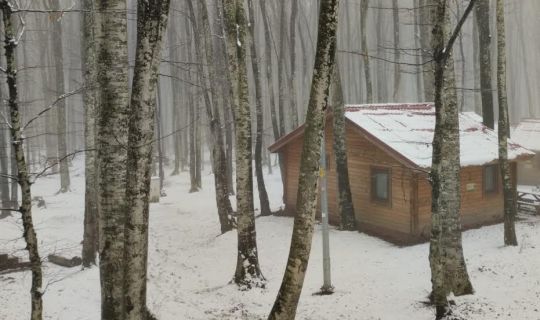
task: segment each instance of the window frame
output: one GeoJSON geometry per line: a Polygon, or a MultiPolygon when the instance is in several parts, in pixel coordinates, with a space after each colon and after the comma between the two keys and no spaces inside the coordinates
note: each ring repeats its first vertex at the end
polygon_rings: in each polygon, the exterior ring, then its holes
{"type": "Polygon", "coordinates": [[[487,164],[489,165],[484,165],[482,168],[482,191],[485,196],[490,196],[497,195],[499,192],[500,187],[499,184],[499,168],[498,164],[487,164]],[[493,190],[486,190],[487,182],[486,184],[487,178],[487,172],[486,172],[488,168],[492,168],[494,169],[493,174],[493,180],[494,186],[493,190]]]}
{"type": "Polygon", "coordinates": [[[390,207],[392,206],[392,170],[390,167],[378,166],[370,166],[370,198],[372,203],[374,203],[385,206],[390,207]],[[376,188],[376,182],[375,175],[380,173],[387,174],[388,177],[387,182],[387,191],[388,195],[387,199],[384,199],[377,197],[376,188]]]}

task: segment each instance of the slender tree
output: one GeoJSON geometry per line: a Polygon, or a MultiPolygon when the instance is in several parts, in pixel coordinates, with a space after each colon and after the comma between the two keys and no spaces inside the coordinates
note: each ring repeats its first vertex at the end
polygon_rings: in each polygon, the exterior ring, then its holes
{"type": "Polygon", "coordinates": [[[96,144],[96,108],[98,103],[96,86],[97,82],[96,75],[96,62],[95,39],[96,25],[94,9],[92,0],[82,0],[82,7],[84,11],[81,18],[81,33],[82,37],[81,46],[81,63],[84,82],[86,88],[83,92],[85,140],[85,145],[87,150],[85,154],[85,202],[84,225],[82,252],[82,259],[83,267],[89,267],[96,262],[96,253],[98,249],[98,232],[97,228],[98,210],[96,167],[96,153],[94,149],[96,144]]]}
{"type": "Polygon", "coordinates": [[[483,122],[486,126],[493,129],[494,127],[494,111],[492,85],[492,74],[491,51],[491,41],[490,18],[490,0],[478,0],[475,11],[479,41],[479,56],[480,78],[480,84],[483,122]]]}
{"type": "Polygon", "coordinates": [[[301,159],[299,184],[297,196],[297,211],[295,216],[293,232],[287,265],[282,283],[275,302],[268,319],[271,320],[294,319],[304,280],[310,253],[313,231],[313,226],[317,204],[320,150],[322,142],[322,134],[325,124],[325,114],[328,99],[327,95],[330,85],[334,64],[335,52],[337,44],[336,36],[338,20],[339,0],[322,0],[319,12],[318,37],[314,68],[304,134],[304,142],[301,159]]]}
{"type": "Polygon", "coordinates": [[[430,13],[431,15],[430,0],[419,0],[419,9],[418,7],[419,15],[420,35],[421,53],[423,74],[424,100],[430,102],[434,101],[434,82],[435,84],[431,50],[431,33],[432,29],[430,13]]]}
{"type": "Polygon", "coordinates": [[[297,97],[298,95],[296,81],[296,35],[297,33],[296,28],[298,13],[298,0],[291,0],[291,13],[289,29],[289,39],[290,61],[290,66],[289,89],[289,108],[291,120],[291,125],[294,130],[298,125],[298,114],[297,97]]]}
{"type": "Polygon", "coordinates": [[[499,111],[498,122],[499,156],[499,164],[502,178],[504,201],[504,244],[514,246],[518,245],[515,228],[516,205],[515,192],[515,186],[513,186],[510,164],[508,161],[508,143],[509,133],[508,108],[506,84],[506,51],[504,5],[504,0],[497,0],[496,4],[497,46],[497,86],[499,111]]]}
{"type": "Polygon", "coordinates": [[[17,180],[18,184],[21,189],[21,203],[17,210],[21,213],[23,228],[23,235],[28,253],[31,267],[32,281],[30,290],[31,298],[31,320],[41,320],[43,316],[43,304],[42,297],[44,290],[42,286],[42,267],[38,247],[38,242],[33,223],[32,208],[31,183],[24,152],[24,138],[23,129],[21,125],[21,112],[18,98],[16,50],[18,45],[17,36],[17,31],[13,22],[14,16],[14,10],[18,8],[7,0],[0,0],[0,6],[2,13],[5,49],[4,53],[6,62],[5,72],[8,91],[8,105],[10,117],[10,130],[11,142],[15,155],[15,160],[17,172],[17,180]]]}
{"type": "Polygon", "coordinates": [[[450,33],[450,11],[448,0],[429,0],[433,29],[431,42],[433,50],[434,88],[436,120],[433,144],[433,156],[430,176],[432,185],[432,223],[429,258],[431,270],[432,292],[431,298],[436,308],[436,319],[441,319],[447,315],[447,295],[451,293],[457,296],[473,293],[473,288],[468,275],[462,247],[460,215],[461,194],[460,189],[460,171],[459,112],[457,102],[457,95],[455,87],[454,66],[452,55],[453,45],[464,22],[473,8],[475,0],[471,0],[463,15],[454,30],[450,33]]]}
{"type": "Polygon", "coordinates": [[[229,68],[237,104],[234,105],[236,128],[236,184],[238,244],[237,265],[233,281],[243,289],[249,289],[253,287],[265,287],[266,281],[260,270],[256,237],[255,220],[253,200],[252,147],[251,117],[250,113],[247,72],[246,49],[245,41],[246,37],[247,21],[242,0],[223,0],[225,30],[229,68]]]}
{"type": "Polygon", "coordinates": [[[400,27],[399,8],[397,0],[392,0],[393,25],[394,47],[394,83],[393,100],[397,102],[399,99],[399,94],[401,79],[401,70],[399,60],[400,62],[400,49],[401,51],[400,42],[400,27]]]}
{"type": "Polygon", "coordinates": [[[158,70],[161,59],[162,38],[167,22],[170,0],[139,0],[137,6],[137,40],[129,119],[127,167],[125,250],[125,286],[126,320],[148,320],[148,312],[146,308],[146,291],[148,248],[149,198],[150,189],[152,149],[154,144],[159,144],[161,140],[154,141],[154,129],[156,110],[156,90],[158,90],[158,70]]]}
{"type": "Polygon", "coordinates": [[[99,243],[101,294],[101,315],[103,320],[112,320],[123,319],[125,312],[124,286],[125,282],[125,262],[124,255],[126,212],[126,174],[129,101],[128,78],[128,62],[126,0],[96,0],[96,16],[99,22],[99,31],[96,35],[97,73],[99,96],[97,127],[97,160],[98,165],[99,243]]]}
{"type": "MultiPolygon", "coordinates": [[[[56,103],[57,127],[57,137],[58,159],[60,171],[60,180],[61,184],[59,192],[62,193],[68,192],[70,188],[70,184],[69,165],[67,155],[67,142],[66,133],[67,129],[66,120],[66,99],[61,99],[56,103]]],[[[53,55],[54,56],[55,72],[56,95],[61,95],[65,93],[64,61],[63,54],[62,28],[63,14],[53,16],[52,22],[52,43],[55,51],[53,55]]],[[[54,10],[60,9],[60,0],[50,0],[50,7],[54,10]]]]}
{"type": "MultiPolygon", "coordinates": [[[[212,156],[218,213],[222,233],[232,230],[234,223],[232,216],[232,207],[229,198],[226,167],[227,166],[222,132],[221,131],[221,122],[217,108],[213,107],[210,93],[215,94],[215,87],[210,86],[211,90],[203,90],[203,96],[207,118],[210,123],[210,134],[212,150],[212,156]]],[[[206,55],[206,61],[210,74],[208,78],[215,79],[214,62],[212,48],[212,40],[210,32],[210,27],[208,19],[208,12],[206,8],[206,4],[203,0],[199,0],[200,9],[201,33],[199,33],[199,27],[191,0],[187,2],[194,35],[195,51],[198,58],[201,63],[197,63],[197,68],[198,76],[203,88],[207,87],[205,73],[203,66],[204,54],[206,55]],[[202,34],[203,42],[198,36],[202,34]]]]}
{"type": "Polygon", "coordinates": [[[369,7],[369,0],[361,0],[361,14],[360,18],[361,28],[361,45],[363,53],[363,58],[364,72],[366,88],[366,103],[373,103],[373,92],[371,74],[369,54],[367,38],[367,19],[369,7]]]}
{"type": "Polygon", "coordinates": [[[336,167],[339,211],[341,219],[340,224],[342,230],[356,230],[356,223],[354,207],[350,187],[347,157],[346,135],[345,112],[340,74],[338,64],[335,64],[330,91],[331,104],[333,115],[333,135],[334,139],[333,144],[336,167]]]}
{"type": "Polygon", "coordinates": [[[260,215],[270,215],[271,212],[263,174],[262,152],[264,123],[263,121],[262,88],[262,79],[263,75],[260,72],[257,47],[255,41],[255,20],[252,0],[248,0],[249,28],[249,37],[251,60],[252,69],[255,83],[255,100],[256,122],[255,155],[254,156],[255,168],[260,205],[260,215]]]}

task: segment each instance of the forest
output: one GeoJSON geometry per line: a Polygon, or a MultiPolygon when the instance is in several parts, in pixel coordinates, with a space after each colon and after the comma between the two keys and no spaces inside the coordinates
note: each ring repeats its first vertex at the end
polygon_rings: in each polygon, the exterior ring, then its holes
{"type": "Polygon", "coordinates": [[[75,320],[260,319],[275,320],[384,319],[447,320],[540,319],[540,101],[538,52],[540,48],[540,1],[529,0],[0,0],[0,320],[75,320]]]}

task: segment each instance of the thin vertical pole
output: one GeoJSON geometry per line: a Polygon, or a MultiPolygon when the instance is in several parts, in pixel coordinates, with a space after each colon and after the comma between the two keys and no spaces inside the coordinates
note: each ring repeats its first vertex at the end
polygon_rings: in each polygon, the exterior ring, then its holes
{"type": "Polygon", "coordinates": [[[331,275],[330,252],[329,239],[328,206],[326,163],[326,141],[324,129],[323,129],[320,162],[320,197],[321,205],[322,227],[323,260],[323,285],[321,288],[321,294],[332,294],[334,289],[331,283],[331,275]]]}

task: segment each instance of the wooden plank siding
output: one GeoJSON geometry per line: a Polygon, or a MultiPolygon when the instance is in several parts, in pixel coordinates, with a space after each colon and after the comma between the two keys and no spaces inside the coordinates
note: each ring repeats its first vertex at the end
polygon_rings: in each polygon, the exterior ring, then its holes
{"type": "MultiPolygon", "coordinates": [[[[354,207],[359,230],[377,236],[395,243],[415,243],[428,239],[430,231],[431,209],[431,190],[426,171],[409,167],[362,135],[354,124],[346,121],[346,132],[349,174],[354,207]],[[371,167],[382,167],[391,169],[391,204],[374,203],[371,196],[371,167]]],[[[462,200],[462,222],[464,229],[500,222],[503,214],[503,205],[502,186],[494,195],[485,195],[483,191],[483,166],[471,166],[462,169],[461,178],[462,200]],[[466,185],[474,185],[474,190],[468,190],[466,185]]],[[[303,135],[299,134],[280,149],[284,158],[285,188],[284,192],[285,212],[289,215],[295,215],[301,152],[303,145],[303,135]]],[[[326,129],[326,146],[328,166],[328,200],[330,224],[339,225],[339,216],[337,198],[337,182],[333,144],[331,117],[326,129]]],[[[516,164],[512,163],[513,177],[516,178],[516,164]]]]}

